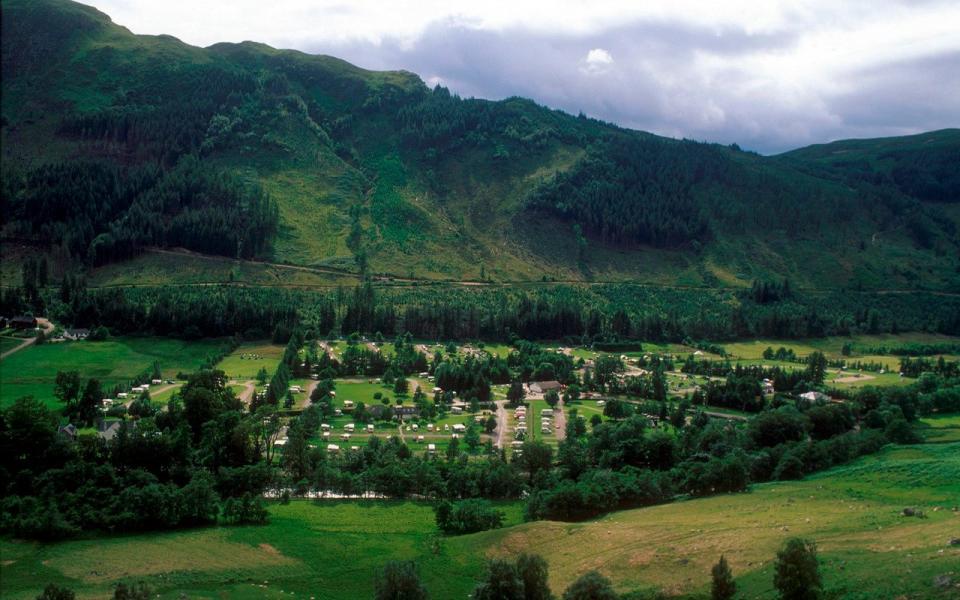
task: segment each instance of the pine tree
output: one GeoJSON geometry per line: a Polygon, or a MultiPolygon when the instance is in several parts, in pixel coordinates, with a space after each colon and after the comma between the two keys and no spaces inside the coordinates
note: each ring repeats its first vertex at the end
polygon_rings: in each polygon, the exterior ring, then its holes
{"type": "Polygon", "coordinates": [[[711,591],[711,600],[731,600],[734,596],[736,592],[736,585],[733,579],[732,573],[724,556],[722,554],[717,564],[712,567],[711,574],[712,578],[711,591]]]}

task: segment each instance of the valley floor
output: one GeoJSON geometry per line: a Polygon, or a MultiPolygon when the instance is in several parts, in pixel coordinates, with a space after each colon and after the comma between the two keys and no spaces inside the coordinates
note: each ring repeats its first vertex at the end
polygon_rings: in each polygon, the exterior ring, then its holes
{"type": "MultiPolygon", "coordinates": [[[[521,503],[506,503],[507,528],[455,538],[439,535],[429,504],[409,501],[294,501],[287,505],[272,504],[270,524],[259,527],[221,527],[168,533],[109,536],[46,545],[8,540],[0,541],[2,560],[1,597],[12,600],[32,598],[50,581],[75,588],[80,598],[107,597],[116,582],[146,581],[161,598],[178,598],[182,592],[193,598],[355,598],[371,596],[373,572],[388,559],[415,559],[432,598],[466,598],[481,573],[485,558],[527,551],[539,552],[550,562],[550,584],[557,593],[586,570],[597,569],[612,579],[619,592],[656,588],[671,594],[703,593],[707,589],[710,567],[723,553],[729,560],[744,598],[772,598],[772,560],[779,545],[790,536],[804,536],[817,541],[826,587],[840,598],[955,599],[960,581],[960,547],[948,545],[950,539],[960,537],[960,442],[889,447],[880,453],[800,481],[756,485],[749,493],[719,496],[615,513],[596,520],[577,524],[553,522],[520,523],[521,503]],[[903,507],[922,508],[926,518],[901,517],[903,507]],[[933,580],[945,574],[950,585],[938,587],[933,580]]],[[[948,433],[931,439],[956,439],[957,417],[924,420],[931,432],[948,433]]]]}

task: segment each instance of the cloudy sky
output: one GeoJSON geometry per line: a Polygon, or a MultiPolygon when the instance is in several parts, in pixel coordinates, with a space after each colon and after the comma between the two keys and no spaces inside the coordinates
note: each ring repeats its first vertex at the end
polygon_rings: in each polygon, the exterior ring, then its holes
{"type": "Polygon", "coordinates": [[[897,135],[960,125],[960,1],[916,0],[668,1],[430,0],[163,0],[86,0],[136,33],[167,33],[200,47],[221,41],[256,40],[278,47],[335,55],[369,69],[404,69],[418,73],[428,84],[441,83],[461,95],[497,99],[519,94],[550,106],[669,136],[730,143],[767,153],[843,138],[897,135]]]}

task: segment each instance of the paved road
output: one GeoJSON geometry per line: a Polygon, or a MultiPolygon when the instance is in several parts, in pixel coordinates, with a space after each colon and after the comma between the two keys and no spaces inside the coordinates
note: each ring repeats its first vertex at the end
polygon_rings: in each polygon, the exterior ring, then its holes
{"type": "Polygon", "coordinates": [[[508,412],[506,409],[507,400],[499,400],[495,402],[497,409],[496,413],[497,419],[497,429],[496,448],[503,448],[508,424],[508,412]]]}
{"type": "Polygon", "coordinates": [[[566,416],[562,397],[555,407],[555,421],[554,434],[557,440],[561,441],[565,439],[566,427],[566,416]]]}
{"type": "MultiPolygon", "coordinates": [[[[0,355],[0,360],[33,344],[36,342],[36,337],[24,339],[21,344],[1,354],[0,355]]],[[[39,326],[43,328],[45,334],[49,334],[54,329],[54,325],[51,322],[44,318],[37,318],[39,326]]]]}

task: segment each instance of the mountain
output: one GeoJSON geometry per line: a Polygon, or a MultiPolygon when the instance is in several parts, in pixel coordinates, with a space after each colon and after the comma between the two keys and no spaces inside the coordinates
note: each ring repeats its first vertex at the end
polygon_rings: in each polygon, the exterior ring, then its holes
{"type": "Polygon", "coordinates": [[[678,286],[747,287],[753,280],[789,278],[795,287],[960,290],[960,249],[957,171],[960,129],[900,138],[838,142],[767,158],[733,147],[664,138],[553,110],[521,98],[492,101],[459,98],[442,87],[430,89],[413,73],[367,71],[335,58],[273,48],[252,42],[196,48],[169,36],[136,36],[91,7],[63,0],[3,0],[2,7],[3,243],[42,244],[55,262],[95,269],[143,266],[145,248],[184,248],[200,253],[291,265],[419,279],[515,281],[637,281],[678,286]]]}

